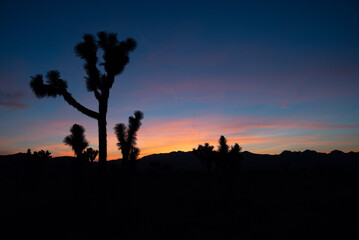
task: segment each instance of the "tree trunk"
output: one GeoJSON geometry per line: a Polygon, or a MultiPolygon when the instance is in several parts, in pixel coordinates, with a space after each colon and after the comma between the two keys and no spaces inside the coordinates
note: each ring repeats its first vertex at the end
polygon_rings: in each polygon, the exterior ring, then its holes
{"type": "Polygon", "coordinates": [[[99,114],[98,123],[99,151],[99,164],[101,165],[105,165],[107,160],[107,132],[106,128],[107,124],[106,117],[107,116],[108,100],[109,92],[107,91],[108,92],[103,92],[103,93],[99,102],[99,114]]]}
{"type": "Polygon", "coordinates": [[[107,190],[107,165],[106,167],[107,161],[107,136],[106,127],[107,123],[106,120],[108,101],[108,94],[103,94],[99,100],[99,108],[98,127],[98,131],[99,153],[99,165],[98,172],[97,197],[97,215],[100,219],[104,219],[106,215],[106,211],[107,195],[108,191],[107,190]]]}
{"type": "Polygon", "coordinates": [[[107,123],[106,120],[106,116],[102,116],[102,114],[100,114],[100,116],[98,120],[98,125],[99,149],[99,164],[103,165],[106,163],[107,159],[107,136],[106,127],[107,123]]]}

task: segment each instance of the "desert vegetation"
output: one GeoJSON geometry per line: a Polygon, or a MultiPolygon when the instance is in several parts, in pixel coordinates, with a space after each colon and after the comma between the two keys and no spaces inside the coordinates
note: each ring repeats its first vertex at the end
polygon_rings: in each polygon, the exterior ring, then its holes
{"type": "Polygon", "coordinates": [[[122,123],[116,125],[114,129],[115,130],[115,134],[118,140],[117,146],[118,146],[122,153],[122,158],[124,161],[131,160],[137,160],[138,156],[139,156],[140,152],[139,148],[135,147],[137,138],[136,134],[139,129],[141,125],[141,121],[143,118],[143,113],[139,111],[135,111],[134,116],[134,117],[130,116],[129,119],[128,123],[128,127],[127,127],[122,123]]]}

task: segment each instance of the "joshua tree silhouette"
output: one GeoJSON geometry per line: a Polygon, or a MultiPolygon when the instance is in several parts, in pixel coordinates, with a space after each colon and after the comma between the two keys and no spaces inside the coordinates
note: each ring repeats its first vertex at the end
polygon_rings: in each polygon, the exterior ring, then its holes
{"type": "Polygon", "coordinates": [[[71,146],[77,157],[79,158],[81,157],[84,150],[88,145],[88,141],[85,139],[85,135],[84,134],[85,130],[81,125],[75,124],[74,124],[70,130],[71,134],[65,137],[63,141],[65,144],[71,146]]]}
{"type": "Polygon", "coordinates": [[[46,152],[43,150],[37,151],[39,152],[35,151],[33,152],[35,153],[31,154],[31,149],[28,149],[27,153],[27,157],[29,158],[33,158],[43,160],[47,160],[52,158],[51,154],[47,149],[46,152]]]}
{"type": "Polygon", "coordinates": [[[241,151],[241,147],[236,143],[232,146],[227,145],[227,141],[225,137],[221,136],[219,140],[219,145],[217,151],[213,151],[214,146],[210,146],[207,142],[204,146],[200,144],[197,149],[193,149],[193,153],[200,159],[202,163],[207,169],[207,170],[211,170],[213,162],[223,175],[228,175],[229,172],[233,172],[238,171],[239,165],[242,158],[241,151]]]}
{"type": "Polygon", "coordinates": [[[229,146],[227,145],[227,141],[225,137],[223,136],[221,136],[219,140],[219,144],[220,144],[218,147],[218,151],[220,154],[225,155],[227,154],[229,150],[229,146]]]}
{"type": "Polygon", "coordinates": [[[219,156],[216,160],[217,165],[220,170],[224,176],[228,176],[231,175],[230,173],[234,174],[238,170],[241,159],[242,161],[242,156],[240,152],[241,148],[236,142],[234,146],[229,146],[228,147],[226,138],[222,135],[219,140],[218,152],[219,156]]]}
{"type": "Polygon", "coordinates": [[[212,167],[212,165],[216,156],[215,157],[215,153],[213,150],[214,147],[209,145],[209,143],[205,143],[205,145],[199,145],[197,149],[193,148],[193,152],[201,161],[208,171],[210,171],[212,167]]]}
{"type": "Polygon", "coordinates": [[[115,76],[119,74],[123,71],[125,66],[129,61],[129,53],[135,49],[136,43],[134,39],[129,38],[125,41],[118,42],[116,33],[99,32],[97,35],[98,41],[93,34],[83,34],[83,41],[75,46],[75,53],[81,58],[85,60],[84,69],[86,70],[87,90],[94,93],[95,97],[99,103],[98,112],[89,109],[77,102],[67,90],[67,82],[60,78],[60,73],[57,71],[49,71],[46,76],[47,82],[43,83],[43,76],[39,74],[32,77],[30,84],[33,91],[38,98],[63,96],[65,101],[82,113],[98,121],[99,155],[99,163],[104,164],[107,159],[107,135],[106,128],[107,122],[106,120],[110,90],[115,80],[115,76]],[[99,48],[103,50],[103,62],[98,64],[98,59],[97,52],[99,48]],[[100,72],[98,65],[104,66],[105,73],[100,72]]]}
{"type": "Polygon", "coordinates": [[[143,113],[140,111],[135,111],[134,113],[134,117],[130,115],[129,119],[128,128],[122,123],[116,125],[114,129],[116,135],[119,142],[117,144],[122,153],[123,157],[123,160],[136,160],[139,155],[140,150],[136,147],[135,148],[137,138],[136,135],[141,125],[141,121],[143,118],[143,113]]]}
{"type": "Polygon", "coordinates": [[[91,148],[87,148],[86,151],[83,152],[84,157],[85,155],[86,160],[91,161],[92,164],[93,162],[96,158],[98,154],[98,150],[94,150],[91,148]]]}

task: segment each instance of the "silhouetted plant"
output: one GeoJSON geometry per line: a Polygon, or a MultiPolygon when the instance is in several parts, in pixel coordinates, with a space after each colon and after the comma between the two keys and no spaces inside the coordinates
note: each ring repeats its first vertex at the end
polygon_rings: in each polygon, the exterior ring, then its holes
{"type": "Polygon", "coordinates": [[[229,150],[229,146],[227,145],[227,141],[225,137],[223,136],[221,136],[219,140],[218,152],[223,155],[226,155],[227,154],[229,150]]]}
{"type": "Polygon", "coordinates": [[[209,145],[209,143],[205,143],[204,146],[200,145],[199,145],[197,149],[193,148],[193,153],[200,159],[202,163],[206,168],[209,172],[211,170],[212,166],[216,156],[215,157],[216,152],[213,151],[214,147],[209,145]]]}
{"type": "Polygon", "coordinates": [[[240,166],[240,162],[242,159],[241,148],[236,142],[233,146],[229,146],[225,137],[221,136],[219,140],[219,145],[217,151],[213,151],[213,146],[211,146],[207,143],[203,146],[199,145],[197,149],[193,149],[193,153],[199,158],[204,166],[209,170],[211,169],[214,162],[217,169],[223,176],[229,176],[229,174],[233,174],[238,171],[240,166]]]}
{"type": "Polygon", "coordinates": [[[33,187],[39,186],[39,185],[43,180],[45,172],[45,168],[46,162],[52,158],[51,154],[48,150],[44,151],[45,150],[36,151],[32,154],[30,149],[28,149],[26,157],[27,161],[26,160],[25,166],[24,175],[26,183],[28,186],[33,187]]]}
{"type": "Polygon", "coordinates": [[[43,76],[39,74],[32,77],[30,84],[33,91],[38,98],[62,96],[67,103],[75,108],[82,113],[98,121],[99,151],[99,162],[104,164],[107,159],[107,145],[106,120],[110,90],[115,80],[115,76],[121,73],[129,61],[129,53],[135,49],[136,43],[134,39],[129,38],[125,41],[118,42],[116,33],[99,32],[97,35],[98,41],[93,34],[83,34],[83,41],[75,46],[75,53],[81,58],[85,60],[84,68],[87,74],[86,79],[87,90],[93,93],[99,104],[98,112],[89,109],[77,102],[67,90],[67,82],[61,78],[59,71],[49,71],[46,75],[47,82],[43,83],[43,76]],[[98,49],[103,50],[103,62],[99,63],[97,53],[98,49]],[[97,65],[102,65],[106,73],[101,73],[97,65]]]}
{"type": "Polygon", "coordinates": [[[37,151],[39,152],[35,151],[33,152],[35,153],[31,154],[31,149],[28,149],[27,153],[27,157],[29,158],[41,160],[48,160],[52,158],[51,154],[47,149],[46,152],[43,150],[37,151]]]}
{"type": "Polygon", "coordinates": [[[65,144],[71,146],[77,157],[79,158],[81,157],[84,150],[88,145],[89,144],[85,137],[84,132],[85,134],[85,129],[81,125],[75,124],[70,129],[71,134],[65,137],[63,141],[65,144]]]}
{"type": "Polygon", "coordinates": [[[116,125],[114,129],[118,140],[117,146],[118,146],[122,153],[124,161],[129,160],[136,160],[139,155],[140,151],[136,146],[135,148],[137,138],[136,135],[141,125],[141,121],[143,118],[143,113],[140,111],[135,111],[134,116],[135,117],[131,116],[130,115],[128,123],[128,127],[127,127],[122,123],[116,125]]]}
{"type": "Polygon", "coordinates": [[[240,167],[240,163],[242,160],[241,148],[242,149],[236,142],[231,148],[228,154],[229,156],[229,161],[228,166],[229,164],[229,170],[231,171],[238,172],[238,171],[240,167]]]}
{"type": "Polygon", "coordinates": [[[231,147],[231,149],[229,153],[233,156],[239,156],[240,154],[241,148],[236,142],[235,145],[231,147]]]}
{"type": "Polygon", "coordinates": [[[227,139],[223,136],[222,135],[219,139],[218,154],[218,158],[216,158],[216,162],[217,166],[220,170],[224,177],[225,176],[229,176],[230,173],[234,173],[238,171],[240,161],[242,160],[242,156],[240,152],[243,149],[236,143],[230,147],[227,143],[227,139]]]}
{"type": "Polygon", "coordinates": [[[47,149],[46,152],[43,150],[41,150],[38,152],[35,151],[34,153],[35,157],[37,154],[37,157],[41,158],[39,159],[47,160],[52,158],[52,156],[50,156],[51,154],[47,149]]]}
{"type": "Polygon", "coordinates": [[[98,154],[98,150],[94,150],[91,148],[87,148],[86,151],[83,152],[83,154],[84,156],[87,161],[91,161],[92,164],[93,162],[96,158],[98,154]]]}

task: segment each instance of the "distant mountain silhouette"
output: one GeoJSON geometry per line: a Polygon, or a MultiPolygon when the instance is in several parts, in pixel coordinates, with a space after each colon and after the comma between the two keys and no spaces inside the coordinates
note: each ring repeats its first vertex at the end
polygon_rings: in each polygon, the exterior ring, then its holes
{"type": "MultiPolygon", "coordinates": [[[[302,152],[298,152],[284,151],[280,154],[276,155],[264,154],[257,154],[246,151],[243,152],[242,171],[265,170],[273,171],[280,170],[287,164],[289,169],[316,169],[332,167],[337,167],[345,169],[351,169],[359,167],[359,152],[352,152],[346,153],[336,150],[328,154],[309,150],[302,152]]],[[[175,152],[150,155],[139,159],[141,167],[145,170],[149,163],[155,161],[167,164],[169,164],[173,170],[206,171],[200,160],[196,158],[192,152],[185,152],[179,151],[175,152]]]]}
{"type": "MultiPolygon", "coordinates": [[[[284,166],[289,169],[309,169],[338,168],[347,170],[359,168],[359,152],[353,152],[345,153],[339,150],[335,150],[328,154],[326,153],[322,153],[311,150],[307,150],[302,152],[294,152],[285,150],[280,154],[275,155],[265,154],[257,154],[246,151],[243,152],[242,171],[277,171],[282,170],[284,166]]],[[[188,152],[178,151],[176,152],[154,154],[138,159],[138,171],[147,171],[152,163],[164,164],[168,165],[172,171],[205,171],[206,169],[191,151],[188,152]]],[[[25,161],[26,155],[25,153],[17,153],[19,154],[5,155],[0,156],[0,173],[5,172],[22,172],[23,161],[25,161]]],[[[72,157],[55,157],[48,161],[48,168],[51,170],[55,168],[58,164],[70,167],[71,163],[76,158],[72,157]]],[[[110,160],[108,164],[120,166],[123,160],[119,159],[117,160],[110,160]]]]}

